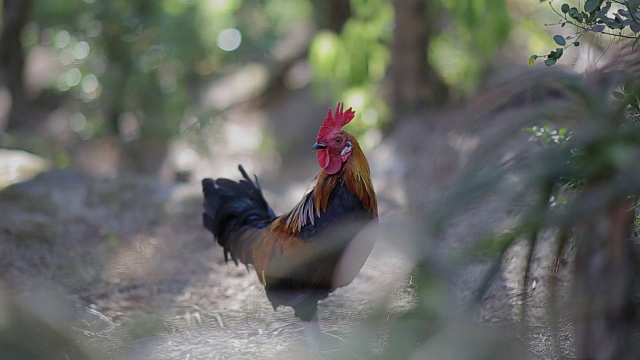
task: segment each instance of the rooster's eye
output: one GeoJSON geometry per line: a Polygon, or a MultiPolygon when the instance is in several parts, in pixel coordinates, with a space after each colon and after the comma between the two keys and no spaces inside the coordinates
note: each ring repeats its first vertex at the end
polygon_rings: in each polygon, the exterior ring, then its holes
{"type": "Polygon", "coordinates": [[[336,138],[335,140],[336,144],[340,144],[341,142],[341,138],[336,138]]]}

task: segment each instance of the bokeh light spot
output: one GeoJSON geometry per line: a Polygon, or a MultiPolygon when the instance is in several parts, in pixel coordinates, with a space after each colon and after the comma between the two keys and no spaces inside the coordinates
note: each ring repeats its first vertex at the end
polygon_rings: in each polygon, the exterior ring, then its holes
{"type": "Polygon", "coordinates": [[[84,60],[88,56],[90,52],[90,48],[89,44],[85,41],[80,41],[75,45],[74,49],[74,53],[75,59],[80,60],[84,60]]]}
{"type": "Polygon", "coordinates": [[[95,75],[91,74],[89,74],[83,79],[82,84],[82,90],[87,93],[92,92],[96,90],[98,86],[98,81],[95,75]]]}
{"type": "Polygon", "coordinates": [[[72,115],[71,116],[69,122],[70,128],[75,132],[80,132],[84,129],[87,124],[87,122],[86,117],[81,113],[77,112],[72,115]]]}
{"type": "Polygon", "coordinates": [[[59,32],[55,35],[54,44],[56,47],[61,49],[66,47],[70,44],[71,40],[71,37],[69,33],[65,30],[59,32]]]}
{"type": "Polygon", "coordinates": [[[82,79],[82,75],[79,69],[77,68],[73,68],[69,70],[64,74],[64,80],[67,86],[69,87],[73,87],[78,85],[82,79]]]}
{"type": "Polygon", "coordinates": [[[232,28],[227,28],[221,32],[218,36],[217,41],[217,46],[221,49],[225,51],[234,51],[240,46],[242,41],[242,37],[241,33],[238,29],[232,28]]]}

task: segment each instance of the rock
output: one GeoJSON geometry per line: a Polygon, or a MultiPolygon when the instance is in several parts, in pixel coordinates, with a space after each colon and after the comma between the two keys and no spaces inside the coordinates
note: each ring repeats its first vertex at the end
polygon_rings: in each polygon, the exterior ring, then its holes
{"type": "Polygon", "coordinates": [[[0,190],[12,184],[25,181],[50,168],[50,163],[46,160],[40,157],[21,150],[0,149],[0,190]]]}

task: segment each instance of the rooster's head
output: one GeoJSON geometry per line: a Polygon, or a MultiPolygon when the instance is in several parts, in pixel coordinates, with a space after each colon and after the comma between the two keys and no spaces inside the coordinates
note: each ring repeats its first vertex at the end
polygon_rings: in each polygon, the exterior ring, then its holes
{"type": "Polygon", "coordinates": [[[315,143],[312,149],[317,151],[317,159],[319,164],[325,171],[329,175],[337,173],[341,168],[343,163],[347,161],[352,151],[353,145],[353,136],[341,128],[353,119],[355,112],[350,108],[343,112],[343,103],[339,103],[336,108],[334,115],[330,108],[328,113],[321,126],[315,143]]]}

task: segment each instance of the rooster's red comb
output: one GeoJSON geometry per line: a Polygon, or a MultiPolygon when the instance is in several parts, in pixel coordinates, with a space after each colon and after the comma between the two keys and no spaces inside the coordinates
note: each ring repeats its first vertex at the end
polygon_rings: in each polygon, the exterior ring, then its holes
{"type": "Polygon", "coordinates": [[[333,133],[338,131],[347,124],[354,118],[355,112],[350,108],[343,112],[344,106],[341,101],[337,106],[335,110],[335,114],[332,114],[331,107],[328,111],[328,113],[324,120],[322,125],[319,130],[318,137],[316,138],[320,139],[333,133]]]}

